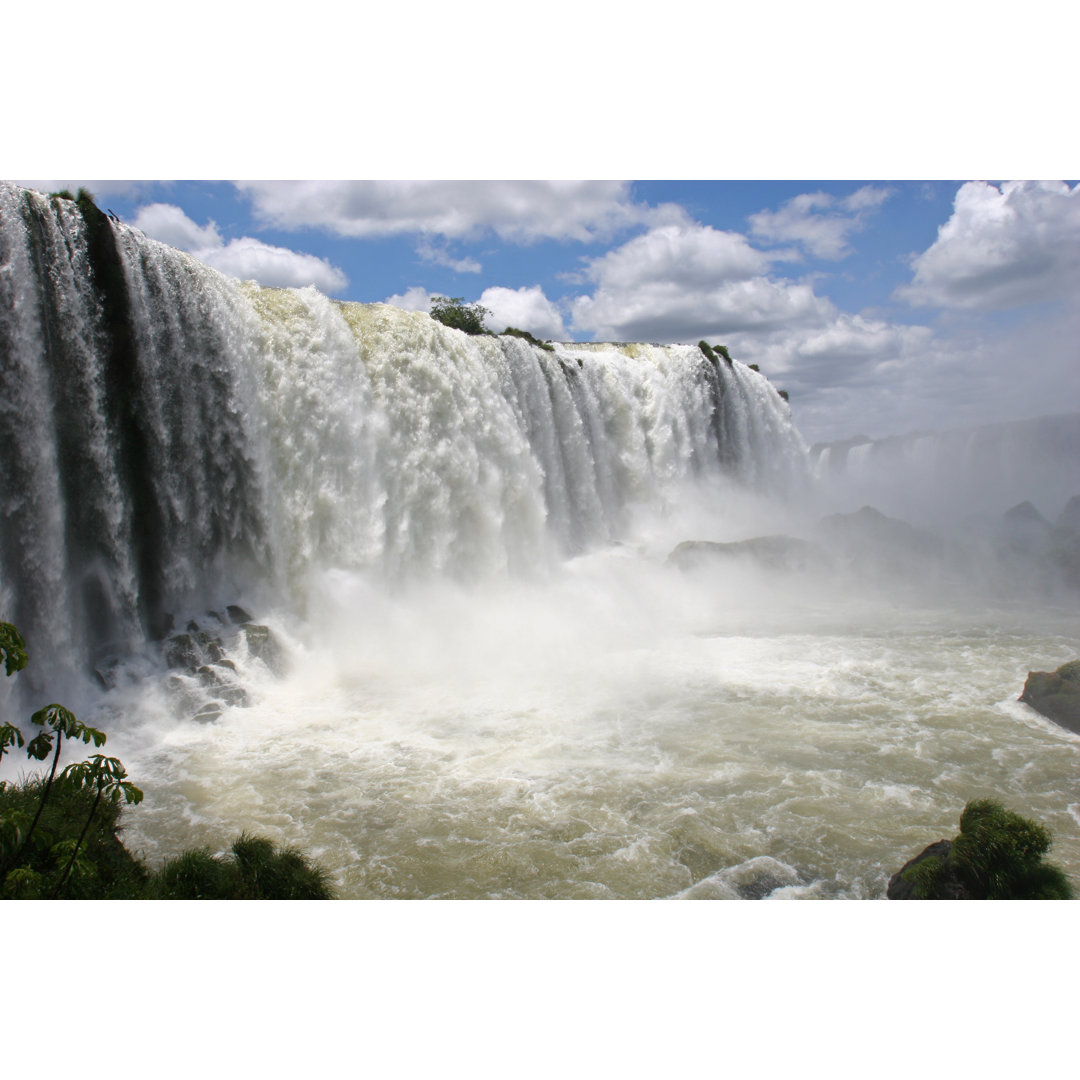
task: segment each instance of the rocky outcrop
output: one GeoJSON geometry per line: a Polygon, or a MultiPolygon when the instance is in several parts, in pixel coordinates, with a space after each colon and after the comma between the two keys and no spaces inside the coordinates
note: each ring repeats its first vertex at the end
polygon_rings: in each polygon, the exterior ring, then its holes
{"type": "MultiPolygon", "coordinates": [[[[952,847],[952,841],[943,839],[929,845],[920,853],[908,862],[890,878],[886,896],[891,900],[911,900],[923,898],[916,895],[916,887],[914,883],[903,878],[906,872],[931,860],[937,860],[942,867],[937,878],[937,886],[942,894],[935,899],[951,899],[955,900],[976,899],[958,875],[949,858],[952,847]]],[[[917,873],[911,877],[918,877],[917,873]]]]}
{"type": "Polygon", "coordinates": [[[1020,700],[1041,714],[1073,732],[1080,733],[1080,660],[1073,660],[1061,666],[1054,672],[1029,672],[1020,700]]]}
{"type": "Polygon", "coordinates": [[[851,569],[874,576],[900,574],[918,579],[925,577],[930,570],[939,567],[948,553],[941,539],[932,533],[917,528],[902,520],[889,517],[867,504],[854,513],[830,515],[821,519],[817,528],[817,537],[835,557],[851,569]]]}
{"type": "Polygon", "coordinates": [[[172,671],[164,683],[178,711],[200,722],[214,722],[229,706],[246,707],[250,705],[248,693],[240,681],[236,662],[227,653],[260,661],[276,675],[284,674],[288,665],[285,651],[269,627],[251,622],[250,613],[236,605],[228,605],[224,618],[219,612],[209,611],[187,623],[186,632],[172,634],[161,645],[162,660],[172,671]]]}
{"type": "Polygon", "coordinates": [[[736,558],[750,558],[769,570],[800,572],[827,568],[830,560],[823,548],[813,542],[782,535],[775,535],[725,543],[704,541],[690,541],[679,544],[668,556],[668,562],[683,570],[690,570],[736,558]]]}

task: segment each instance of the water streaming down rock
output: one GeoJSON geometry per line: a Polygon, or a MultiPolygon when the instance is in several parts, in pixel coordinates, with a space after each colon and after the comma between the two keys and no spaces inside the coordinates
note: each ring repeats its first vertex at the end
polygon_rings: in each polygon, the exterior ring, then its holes
{"type": "Polygon", "coordinates": [[[781,489],[802,477],[806,453],[784,403],[764,378],[742,365],[713,364],[694,346],[558,345],[549,353],[515,337],[470,338],[421,314],[384,306],[333,302],[312,289],[276,291],[229,279],[186,255],[105,218],[94,206],[0,185],[0,463],[4,522],[0,548],[0,595],[4,616],[22,627],[52,686],[62,691],[95,648],[129,651],[167,631],[171,614],[251,594],[302,606],[305,575],[327,567],[365,569],[391,580],[437,573],[460,579],[527,573],[592,546],[624,538],[635,507],[663,508],[688,481],[736,480],[753,488],[781,489]]]}
{"type": "Polygon", "coordinates": [[[1055,516],[1076,491],[1080,474],[1080,413],[1070,413],[961,429],[875,440],[861,437],[830,444],[816,444],[810,451],[811,466],[823,488],[841,493],[850,506],[869,502],[882,511],[928,526],[954,525],[973,515],[996,515],[1021,502],[1034,499],[1047,515],[1055,516]]]}

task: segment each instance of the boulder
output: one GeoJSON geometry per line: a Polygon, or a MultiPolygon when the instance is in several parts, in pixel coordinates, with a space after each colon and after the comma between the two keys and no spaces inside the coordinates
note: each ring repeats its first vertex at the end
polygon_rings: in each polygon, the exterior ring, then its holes
{"type": "Polygon", "coordinates": [[[943,839],[929,845],[890,878],[886,896],[891,900],[916,900],[914,884],[903,879],[904,872],[932,858],[939,860],[944,864],[944,872],[938,883],[941,894],[938,898],[958,900],[977,899],[969,890],[953,868],[949,857],[952,847],[952,841],[943,839]]]}
{"type": "Polygon", "coordinates": [[[267,626],[248,622],[242,625],[240,629],[246,643],[249,656],[254,659],[259,659],[273,672],[278,675],[284,674],[286,667],[286,656],[284,650],[271,630],[267,626]]]}
{"type": "Polygon", "coordinates": [[[1074,660],[1060,666],[1055,672],[1029,672],[1020,700],[1041,714],[1073,732],[1080,733],[1080,660],[1074,660]]]}
{"type": "Polygon", "coordinates": [[[170,668],[178,668],[193,669],[202,663],[202,653],[191,634],[187,633],[181,633],[173,636],[166,641],[163,648],[163,656],[166,663],[170,668]]]}

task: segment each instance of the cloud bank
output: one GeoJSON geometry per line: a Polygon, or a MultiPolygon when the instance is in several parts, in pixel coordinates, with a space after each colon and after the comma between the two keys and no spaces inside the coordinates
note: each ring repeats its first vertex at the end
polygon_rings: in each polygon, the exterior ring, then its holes
{"type": "Polygon", "coordinates": [[[633,201],[628,182],[604,181],[240,181],[236,185],[251,201],[255,217],[263,223],[286,229],[317,228],[342,236],[377,237],[411,233],[449,238],[475,237],[488,230],[507,242],[528,243],[542,239],[586,242],[614,235],[617,231],[650,220],[659,211],[633,201]]]}

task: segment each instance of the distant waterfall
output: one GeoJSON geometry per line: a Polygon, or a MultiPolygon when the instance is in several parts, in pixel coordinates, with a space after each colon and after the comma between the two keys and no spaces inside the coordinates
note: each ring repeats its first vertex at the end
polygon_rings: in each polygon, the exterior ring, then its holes
{"type": "Polygon", "coordinates": [[[1003,512],[1023,501],[1032,501],[1047,518],[1056,518],[1071,497],[1080,493],[1080,414],[1071,413],[950,431],[870,441],[864,438],[817,446],[811,450],[812,467],[822,486],[846,501],[842,506],[852,509],[869,502],[881,511],[929,525],[955,524],[974,516],[987,515],[997,520],[1003,512]]]}
{"type": "Polygon", "coordinates": [[[302,590],[306,572],[339,565],[392,579],[434,573],[465,578],[516,573],[624,536],[631,511],[673,500],[686,481],[730,478],[758,489],[781,490],[804,476],[805,452],[786,406],[765,378],[742,365],[713,364],[694,346],[556,344],[553,353],[513,337],[468,337],[421,314],[383,305],[333,302],[313,289],[275,290],[236,281],[85,206],[0,184],[0,504],[0,616],[20,625],[38,656],[84,658],[99,644],[128,649],[165,631],[171,614],[259,590],[278,599],[302,590]]]}

